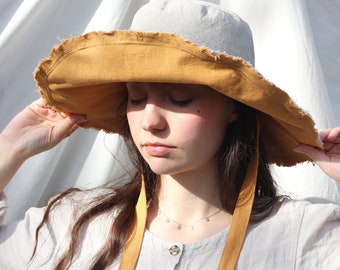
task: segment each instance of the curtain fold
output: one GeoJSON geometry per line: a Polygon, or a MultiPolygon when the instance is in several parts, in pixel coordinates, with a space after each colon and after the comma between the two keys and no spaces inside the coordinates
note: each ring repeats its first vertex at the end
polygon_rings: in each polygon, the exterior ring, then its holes
{"type": "MultiPolygon", "coordinates": [[[[340,1],[296,0],[221,0],[209,1],[216,3],[237,13],[250,24],[254,37],[257,70],[284,90],[315,119],[317,128],[322,129],[340,124],[340,79],[338,75],[340,64],[340,20],[338,15],[340,10],[340,1]]],[[[48,55],[51,48],[65,38],[91,31],[108,31],[112,29],[128,29],[134,14],[139,7],[148,1],[123,0],[0,0],[0,128],[2,129],[15,114],[38,97],[32,74],[39,61],[48,55]]],[[[72,186],[84,188],[101,185],[118,176],[117,185],[127,180],[126,169],[130,165],[120,136],[89,130],[79,130],[72,136],[53,149],[32,158],[25,163],[5,190],[9,198],[10,209],[6,218],[7,222],[21,218],[28,207],[44,205],[50,196],[72,186]]],[[[327,178],[317,167],[310,164],[303,164],[290,169],[273,167],[273,172],[282,191],[295,198],[308,198],[318,201],[332,200],[340,203],[340,186],[327,178]]]]}

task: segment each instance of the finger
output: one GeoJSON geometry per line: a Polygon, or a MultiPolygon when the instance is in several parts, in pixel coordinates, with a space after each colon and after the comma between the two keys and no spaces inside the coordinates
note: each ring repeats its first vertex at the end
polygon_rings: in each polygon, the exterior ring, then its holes
{"type": "Polygon", "coordinates": [[[326,157],[325,153],[321,150],[311,146],[302,144],[300,145],[293,150],[296,152],[301,153],[307,156],[311,159],[316,162],[321,162],[325,161],[326,157]]]}
{"type": "Polygon", "coordinates": [[[45,108],[46,105],[44,100],[41,98],[38,99],[34,101],[26,107],[33,109],[34,108],[45,108]]]}
{"type": "Polygon", "coordinates": [[[85,117],[81,115],[72,115],[63,119],[55,126],[54,127],[52,136],[54,136],[54,139],[58,141],[62,140],[64,138],[69,136],[79,127],[78,124],[86,121],[85,117]]]}
{"type": "Polygon", "coordinates": [[[319,133],[320,139],[323,141],[329,141],[339,143],[340,141],[340,127],[335,127],[337,128],[333,128],[325,130],[319,133]]]}
{"type": "Polygon", "coordinates": [[[40,98],[34,101],[33,104],[38,105],[36,106],[41,106],[42,107],[46,105],[46,103],[44,99],[40,97],[40,98]]]}
{"type": "Polygon", "coordinates": [[[329,134],[331,130],[332,129],[328,129],[320,131],[318,135],[319,135],[320,140],[323,141],[326,139],[329,134]]]}
{"type": "Polygon", "coordinates": [[[334,144],[331,148],[327,149],[326,154],[329,155],[333,155],[331,156],[338,155],[340,156],[340,145],[338,144],[334,144]]]}
{"type": "MultiPolygon", "coordinates": [[[[328,175],[334,179],[340,182],[340,177],[337,169],[335,169],[334,161],[332,163],[332,155],[330,155],[321,150],[311,146],[307,145],[300,145],[294,149],[294,151],[305,154],[307,156],[312,160],[328,175]]],[[[335,155],[336,158],[340,155],[335,155]]]]}
{"type": "Polygon", "coordinates": [[[58,143],[65,138],[70,136],[78,127],[78,125],[76,124],[70,125],[70,123],[69,119],[65,119],[62,124],[63,125],[54,126],[52,132],[51,136],[51,140],[52,144],[54,144],[58,143]]]}
{"type": "Polygon", "coordinates": [[[77,114],[71,114],[67,116],[72,119],[73,119],[73,121],[77,124],[86,122],[87,120],[85,115],[77,114]]]}
{"type": "Polygon", "coordinates": [[[327,142],[328,141],[324,142],[323,147],[325,151],[327,151],[333,147],[334,145],[334,143],[328,142],[327,142]]]}

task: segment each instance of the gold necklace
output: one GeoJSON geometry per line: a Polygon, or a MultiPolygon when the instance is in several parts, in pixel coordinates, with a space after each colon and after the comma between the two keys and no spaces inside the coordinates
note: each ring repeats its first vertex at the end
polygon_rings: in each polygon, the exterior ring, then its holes
{"type": "Polygon", "coordinates": [[[162,210],[160,206],[159,205],[158,214],[158,215],[162,215],[166,218],[166,222],[169,223],[171,222],[175,224],[177,230],[181,230],[185,228],[188,230],[193,230],[196,223],[202,220],[205,220],[206,222],[210,222],[210,218],[215,215],[222,211],[222,209],[220,209],[209,215],[199,218],[194,221],[190,223],[180,223],[170,217],[162,210]]]}

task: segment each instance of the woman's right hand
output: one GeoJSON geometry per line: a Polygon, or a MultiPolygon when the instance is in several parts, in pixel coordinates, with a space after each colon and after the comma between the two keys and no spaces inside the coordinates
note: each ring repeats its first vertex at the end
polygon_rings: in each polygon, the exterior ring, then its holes
{"type": "Polygon", "coordinates": [[[62,140],[72,134],[78,128],[78,124],[86,121],[85,116],[72,114],[67,115],[56,111],[46,105],[41,98],[28,106],[14,117],[0,134],[0,193],[8,183],[24,161],[31,156],[52,148],[62,140]]]}
{"type": "Polygon", "coordinates": [[[76,115],[72,114],[68,115],[55,111],[44,103],[43,99],[39,99],[32,103],[16,115],[6,127],[0,135],[0,144],[6,143],[14,149],[18,150],[24,159],[44,151],[52,148],[62,140],[70,135],[78,128],[78,124],[87,120],[83,115],[76,115]]]}

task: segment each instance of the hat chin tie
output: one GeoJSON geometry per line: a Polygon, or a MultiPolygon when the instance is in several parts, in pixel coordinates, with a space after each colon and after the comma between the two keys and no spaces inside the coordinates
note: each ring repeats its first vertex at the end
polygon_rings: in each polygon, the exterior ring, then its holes
{"type": "Polygon", "coordinates": [[[142,176],[141,190],[139,196],[136,206],[136,210],[135,223],[128,239],[124,247],[120,265],[118,270],[134,270],[138,259],[142,244],[144,236],[146,222],[147,216],[147,204],[145,186],[144,176],[142,176]]]}
{"type": "Polygon", "coordinates": [[[250,218],[251,213],[254,200],[258,171],[259,155],[259,140],[260,126],[259,121],[257,118],[256,129],[256,149],[249,163],[244,181],[241,188],[233,215],[230,229],[224,249],[219,263],[218,270],[231,270],[235,268],[245,237],[250,218]]]}
{"type": "MultiPolygon", "coordinates": [[[[260,127],[258,119],[257,121],[256,146],[256,151],[250,161],[248,166],[246,175],[240,191],[234,212],[230,229],[224,249],[219,263],[218,270],[231,270],[235,268],[245,237],[251,214],[254,198],[258,171],[259,155],[259,139],[260,127]]],[[[126,243],[123,252],[120,265],[119,270],[134,270],[137,263],[143,240],[146,223],[147,213],[147,206],[144,177],[142,175],[142,182],[141,191],[136,206],[136,217],[134,226],[126,243]]]]}

